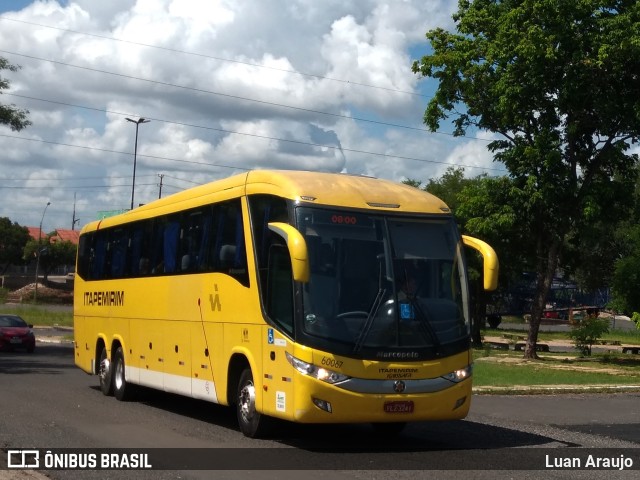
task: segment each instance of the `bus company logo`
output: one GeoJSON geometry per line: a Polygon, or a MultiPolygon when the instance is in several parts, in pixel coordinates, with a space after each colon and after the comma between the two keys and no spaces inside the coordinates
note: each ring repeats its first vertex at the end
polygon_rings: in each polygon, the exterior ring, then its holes
{"type": "Polygon", "coordinates": [[[376,358],[381,359],[416,359],[420,356],[418,352],[408,352],[400,351],[402,352],[384,351],[380,351],[376,353],[376,358]]]}
{"type": "Polygon", "coordinates": [[[404,381],[399,380],[394,382],[393,387],[394,392],[398,393],[402,393],[405,391],[406,387],[406,385],[404,381]]]}
{"type": "Polygon", "coordinates": [[[35,469],[39,468],[40,464],[39,458],[40,454],[39,450],[7,450],[7,467],[17,469],[35,469]]]}
{"type": "Polygon", "coordinates": [[[124,306],[124,291],[86,291],[84,294],[84,306],[124,306]]]}

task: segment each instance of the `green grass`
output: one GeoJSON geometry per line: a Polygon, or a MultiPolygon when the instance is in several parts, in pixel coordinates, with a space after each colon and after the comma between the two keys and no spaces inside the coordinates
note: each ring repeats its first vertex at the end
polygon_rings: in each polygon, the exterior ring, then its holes
{"type": "Polygon", "coordinates": [[[24,319],[29,324],[36,326],[52,326],[56,325],[63,326],[73,326],[73,314],[71,310],[67,311],[63,311],[53,308],[41,308],[28,305],[21,305],[10,308],[3,308],[0,304],[0,308],[4,312],[18,315],[24,319]]]}
{"type": "Polygon", "coordinates": [[[620,370],[620,374],[614,374],[610,371],[604,371],[605,366],[601,372],[587,371],[581,371],[576,368],[556,369],[551,364],[535,363],[499,363],[481,361],[474,363],[474,386],[481,386],[562,385],[626,385],[631,384],[640,385],[640,372],[633,373],[629,370],[620,370]]]}
{"type": "MultiPolygon", "coordinates": [[[[601,339],[608,341],[613,341],[617,340],[625,344],[636,344],[640,345],[640,330],[624,330],[616,329],[604,334],[601,339]]],[[[484,336],[491,336],[502,337],[503,334],[508,334],[522,336],[526,337],[528,334],[528,330],[504,329],[486,329],[482,331],[484,336]]],[[[538,337],[538,343],[551,340],[570,340],[567,332],[539,332],[538,337]]]]}

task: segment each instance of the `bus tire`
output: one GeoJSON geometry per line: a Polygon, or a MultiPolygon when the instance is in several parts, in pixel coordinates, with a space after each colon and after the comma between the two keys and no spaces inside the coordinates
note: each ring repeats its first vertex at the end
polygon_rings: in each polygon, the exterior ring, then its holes
{"type": "Polygon", "coordinates": [[[126,381],[125,374],[125,366],[124,353],[122,347],[118,347],[114,355],[112,365],[112,372],[113,380],[112,378],[114,396],[120,401],[126,401],[131,399],[133,395],[134,386],[126,381]]]}
{"type": "Polygon", "coordinates": [[[237,389],[236,406],[237,418],[240,430],[244,435],[250,438],[258,438],[263,436],[267,433],[268,429],[269,418],[259,413],[256,408],[255,403],[255,386],[250,368],[245,368],[241,374],[237,389]]]}
{"type": "Polygon", "coordinates": [[[100,354],[99,369],[98,373],[100,385],[100,389],[105,396],[109,396],[113,394],[112,367],[111,363],[107,357],[107,351],[106,347],[103,347],[100,354]]]}

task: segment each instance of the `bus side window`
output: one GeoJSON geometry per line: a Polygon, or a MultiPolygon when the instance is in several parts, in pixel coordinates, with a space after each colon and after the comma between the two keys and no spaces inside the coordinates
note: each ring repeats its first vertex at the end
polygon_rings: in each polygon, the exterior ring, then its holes
{"type": "Polygon", "coordinates": [[[239,199],[220,204],[214,207],[214,218],[212,222],[214,228],[209,265],[211,271],[228,274],[245,286],[249,286],[244,230],[240,200],[239,199]]]}
{"type": "Polygon", "coordinates": [[[180,224],[179,219],[174,216],[165,224],[163,235],[164,237],[163,261],[164,259],[164,273],[175,273],[177,266],[177,259],[178,245],[180,230],[180,224]]]}
{"type": "Polygon", "coordinates": [[[96,280],[100,280],[104,278],[107,250],[107,240],[105,231],[97,231],[94,235],[93,247],[90,256],[89,275],[88,273],[89,279],[96,280]]]}
{"type": "Polygon", "coordinates": [[[269,302],[268,291],[269,254],[272,246],[281,241],[279,236],[273,233],[268,227],[268,222],[280,222],[289,223],[289,218],[287,204],[286,200],[277,196],[267,195],[251,195],[248,200],[250,209],[253,243],[256,260],[257,274],[262,300],[265,310],[267,310],[269,302]]]}
{"type": "Polygon", "coordinates": [[[184,215],[181,227],[180,240],[180,248],[178,258],[180,259],[179,268],[181,272],[187,272],[202,271],[205,265],[205,247],[210,235],[211,223],[211,213],[210,209],[200,209],[188,212],[184,215]]]}
{"type": "Polygon", "coordinates": [[[164,273],[164,228],[166,224],[166,217],[160,217],[162,218],[157,218],[152,221],[150,248],[148,257],[150,258],[150,274],[155,275],[164,273]]]}
{"type": "Polygon", "coordinates": [[[150,272],[150,264],[148,242],[151,235],[148,229],[151,223],[149,220],[135,223],[132,229],[131,240],[129,266],[130,275],[134,277],[148,275],[150,272]]]}
{"type": "Polygon", "coordinates": [[[93,251],[92,245],[94,237],[94,233],[87,233],[79,238],[78,252],[78,259],[77,266],[78,264],[77,274],[84,279],[89,279],[89,266],[92,261],[93,251]]]}
{"type": "Polygon", "coordinates": [[[125,276],[126,270],[128,243],[128,233],[126,228],[120,228],[115,230],[110,231],[109,247],[110,259],[110,278],[121,278],[125,276]]]}
{"type": "Polygon", "coordinates": [[[291,260],[288,249],[285,245],[273,244],[269,250],[268,269],[266,291],[266,312],[270,319],[283,329],[288,335],[293,335],[293,275],[292,271],[291,260]]]}

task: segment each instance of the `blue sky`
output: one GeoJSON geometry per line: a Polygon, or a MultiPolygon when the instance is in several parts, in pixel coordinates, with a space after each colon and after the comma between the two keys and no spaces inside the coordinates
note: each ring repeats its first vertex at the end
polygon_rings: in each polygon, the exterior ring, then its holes
{"type": "Polygon", "coordinates": [[[17,72],[1,72],[12,84],[1,100],[29,110],[33,125],[17,133],[0,126],[0,145],[4,152],[0,170],[0,215],[29,226],[39,224],[44,206],[50,202],[43,229],[70,228],[74,203],[82,224],[94,219],[99,211],[127,208],[130,203],[135,128],[126,118],[146,117],[152,121],[140,126],[136,178],[136,204],[157,199],[159,175],[163,175],[165,195],[250,168],[288,168],[366,174],[399,181],[410,178],[424,181],[442,175],[448,166],[464,166],[469,175],[497,172],[486,147],[487,136],[454,138],[447,134],[447,125],[438,133],[425,132],[421,117],[436,84],[419,79],[410,70],[412,61],[429,50],[424,34],[433,27],[453,28],[451,17],[456,2],[412,0],[362,0],[357,2],[292,0],[284,4],[277,0],[207,0],[111,0],[103,3],[93,0],[0,2],[0,55],[22,68],[17,72]]]}

